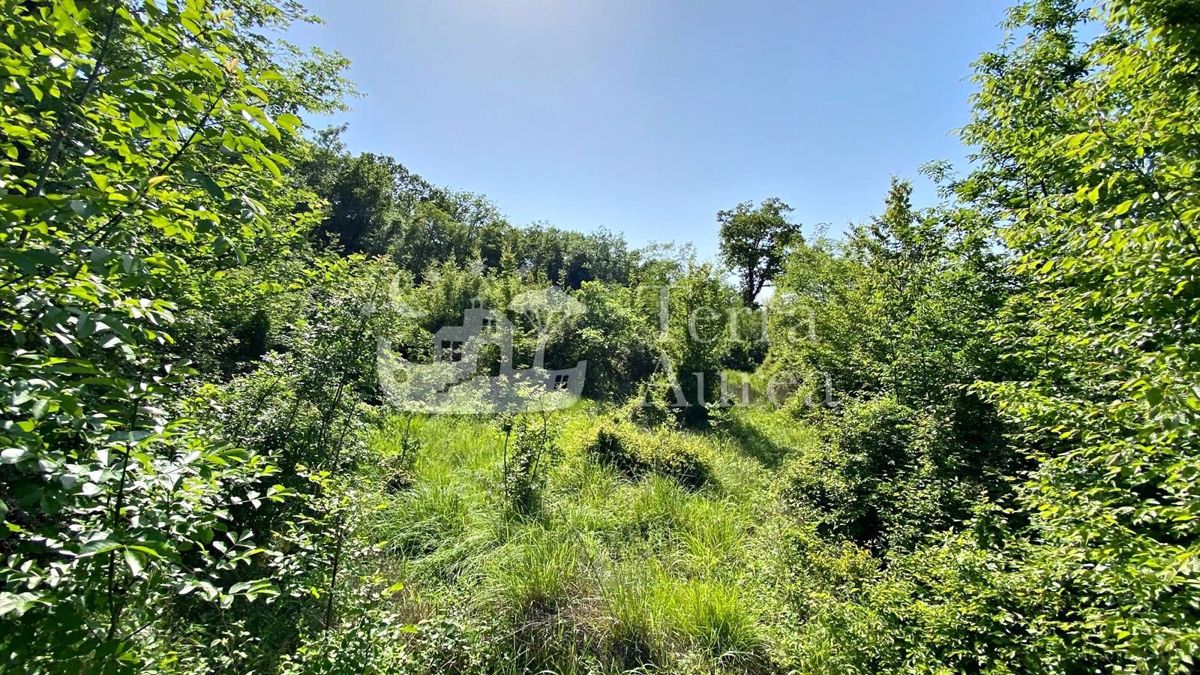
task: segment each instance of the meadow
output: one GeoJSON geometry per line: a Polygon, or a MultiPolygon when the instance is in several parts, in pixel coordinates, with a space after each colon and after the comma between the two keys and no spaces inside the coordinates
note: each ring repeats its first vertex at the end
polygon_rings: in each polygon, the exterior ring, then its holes
{"type": "Polygon", "coordinates": [[[529,514],[515,510],[503,491],[505,435],[492,420],[455,417],[416,418],[392,417],[369,443],[381,460],[361,474],[379,496],[378,508],[362,525],[382,552],[380,574],[406,587],[392,598],[404,620],[417,626],[411,650],[431,673],[507,663],[505,671],[614,672],[654,663],[699,670],[733,666],[766,673],[779,655],[776,643],[788,633],[776,619],[787,616],[786,531],[797,526],[771,485],[782,464],[817,447],[813,433],[766,409],[731,409],[729,429],[702,433],[678,431],[667,441],[707,469],[701,485],[687,485],[653,470],[633,477],[604,461],[592,448],[598,427],[623,414],[620,409],[588,402],[549,417],[554,437],[539,503],[529,514]],[[408,432],[420,448],[409,467],[396,469],[408,432]]]}

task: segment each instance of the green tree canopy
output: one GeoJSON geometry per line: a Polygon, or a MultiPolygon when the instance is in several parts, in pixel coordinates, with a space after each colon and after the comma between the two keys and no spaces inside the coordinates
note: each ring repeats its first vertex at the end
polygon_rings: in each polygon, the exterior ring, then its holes
{"type": "Polygon", "coordinates": [[[765,285],[773,280],[782,270],[786,254],[791,246],[802,242],[799,225],[788,222],[786,216],[794,209],[778,198],[767,198],[756,209],[751,202],[740,203],[734,209],[718,211],[717,218],[720,228],[720,249],[723,262],[736,273],[740,281],[742,302],[747,306],[754,306],[757,298],[765,285]]]}

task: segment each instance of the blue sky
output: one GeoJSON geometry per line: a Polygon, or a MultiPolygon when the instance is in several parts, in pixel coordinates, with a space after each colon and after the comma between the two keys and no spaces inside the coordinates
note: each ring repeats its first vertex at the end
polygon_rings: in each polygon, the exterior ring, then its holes
{"type": "MultiPolygon", "coordinates": [[[[345,138],[351,150],[389,154],[434,183],[488,195],[515,224],[543,221],[565,228],[590,230],[605,226],[639,245],[652,241],[692,241],[705,256],[716,253],[716,210],[776,195],[795,207],[794,219],[807,227],[826,222],[833,232],[878,212],[891,174],[915,178],[921,163],[945,158],[963,167],[965,152],[953,131],[969,119],[970,62],[1000,42],[1005,0],[842,0],[720,2],[705,0],[461,0],[422,1],[308,0],[307,6],[326,20],[325,25],[296,29],[290,39],[340,51],[352,60],[350,75],[364,95],[331,122],[350,124],[345,138]]],[[[933,190],[918,178],[918,202],[933,200],[933,190]]]]}

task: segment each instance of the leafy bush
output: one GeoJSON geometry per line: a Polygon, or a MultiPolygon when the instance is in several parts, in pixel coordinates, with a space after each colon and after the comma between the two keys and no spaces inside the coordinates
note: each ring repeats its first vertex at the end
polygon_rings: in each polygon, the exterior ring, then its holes
{"type": "Polygon", "coordinates": [[[654,372],[658,356],[654,350],[657,336],[657,312],[654,295],[639,288],[588,280],[572,296],[584,305],[586,311],[575,320],[562,337],[553,344],[547,355],[547,362],[570,366],[581,360],[588,361],[584,395],[603,400],[623,400],[634,394],[640,384],[654,372]]]}
{"type": "Polygon", "coordinates": [[[854,489],[845,471],[845,459],[834,448],[819,453],[807,454],[787,462],[782,468],[776,480],[781,501],[793,516],[802,521],[812,523],[823,536],[853,536],[862,529],[854,518],[859,509],[854,489]]]}
{"type": "Polygon", "coordinates": [[[450,619],[424,619],[410,627],[411,633],[405,636],[404,643],[406,647],[403,664],[395,671],[415,675],[438,675],[442,673],[473,674],[484,675],[495,670],[496,660],[502,657],[493,643],[493,639],[476,628],[450,619]]]}
{"type": "Polygon", "coordinates": [[[714,266],[689,261],[680,273],[669,279],[671,286],[668,292],[669,316],[667,330],[660,338],[659,347],[661,351],[660,374],[667,378],[670,388],[665,392],[670,398],[669,403],[681,423],[694,427],[707,427],[710,406],[719,402],[721,365],[728,351],[729,333],[729,310],[741,307],[735,293],[724,282],[719,271],[714,266]]]}
{"type": "Polygon", "coordinates": [[[387,487],[392,493],[409,489],[414,483],[414,468],[422,448],[421,440],[413,432],[413,413],[402,416],[395,416],[386,421],[371,439],[373,447],[382,455],[380,465],[384,473],[387,487]]]}
{"type": "Polygon", "coordinates": [[[888,396],[846,403],[838,413],[822,415],[822,451],[818,454],[807,453],[790,460],[777,480],[782,500],[801,518],[812,520],[823,535],[846,538],[879,552],[892,548],[910,549],[932,533],[969,518],[972,505],[985,494],[985,480],[980,476],[963,475],[954,453],[947,450],[951,433],[942,420],[930,414],[920,414],[888,396]]]}
{"type": "Polygon", "coordinates": [[[510,420],[502,422],[506,434],[503,462],[503,490],[510,506],[521,515],[533,515],[540,503],[540,493],[545,484],[550,464],[559,453],[549,415],[543,412],[538,420],[523,416],[514,422],[510,420]]]}
{"type": "MultiPolygon", "coordinates": [[[[980,60],[975,116],[964,135],[980,148],[975,172],[958,186],[959,194],[995,217],[1014,256],[1008,269],[1014,287],[985,337],[1003,351],[994,367],[975,371],[975,388],[1004,416],[1007,426],[983,427],[996,413],[963,404],[970,396],[938,402],[926,394],[959,358],[943,344],[911,354],[921,357],[889,377],[902,403],[906,391],[920,394],[935,412],[953,412],[952,434],[931,436],[927,476],[951,468],[979,473],[990,468],[1016,480],[1015,494],[957,520],[971,529],[927,540],[908,555],[889,557],[889,569],[865,591],[846,603],[832,604],[804,629],[815,632],[807,667],[874,671],[944,669],[1007,672],[1192,672],[1200,652],[1195,630],[1197,606],[1196,438],[1195,353],[1197,241],[1188,217],[1196,211],[1195,169],[1196,68],[1200,47],[1194,14],[1179,3],[1152,0],[1088,3],[1035,1],[1018,4],[1007,27],[1016,37],[980,60]],[[996,448],[996,432],[1007,430],[1024,463],[978,456],[996,448]]],[[[918,423],[917,443],[937,424],[918,423]]],[[[913,316],[943,314],[935,305],[913,316]]]]}
{"type": "Polygon", "coordinates": [[[292,654],[287,655],[279,665],[278,672],[282,675],[385,675],[398,672],[409,672],[415,659],[407,650],[411,628],[400,621],[386,608],[376,607],[360,613],[330,631],[320,631],[305,636],[292,654]]]}
{"type": "Polygon", "coordinates": [[[707,464],[700,452],[681,435],[666,429],[647,431],[641,430],[628,423],[612,422],[601,425],[594,437],[586,446],[586,451],[600,461],[633,478],[639,478],[652,473],[670,477],[689,489],[697,489],[704,486],[710,479],[711,473],[707,464]]]}
{"type": "MultiPolygon", "coordinates": [[[[264,412],[277,422],[275,400],[252,404],[253,395],[275,396],[267,377],[238,377],[225,397],[218,387],[198,386],[252,370],[278,336],[279,297],[298,287],[321,286],[322,261],[310,258],[301,242],[318,200],[284,172],[302,144],[299,113],[333,108],[342,86],[339,58],[264,48],[267,34],[306,17],[297,7],[253,0],[232,13],[213,3],[67,2],[51,7],[6,1],[0,59],[20,79],[5,91],[0,111],[3,194],[0,204],[0,389],[6,407],[0,475],[3,562],[0,567],[3,667],[27,672],[118,671],[165,667],[219,644],[255,664],[279,647],[245,618],[251,600],[283,603],[309,585],[312,557],[288,548],[287,533],[322,512],[306,477],[242,422],[264,412]],[[323,74],[325,86],[310,89],[297,75],[298,70],[323,74]]],[[[304,459],[334,455],[356,423],[332,435],[335,419],[358,402],[345,395],[336,405],[319,405],[322,433],[309,437],[304,459]]],[[[289,380],[278,387],[301,418],[328,398],[303,399],[289,380]]],[[[351,351],[343,340],[326,352],[325,371],[340,372],[351,351]]],[[[234,659],[215,667],[246,669],[234,659]]],[[[329,275],[330,286],[354,277],[329,275]]]]}
{"type": "MultiPolygon", "coordinates": [[[[1022,596],[1045,598],[1049,609],[1068,608],[1059,624],[1063,643],[1028,640],[1043,660],[1066,669],[1159,672],[1194,670],[1200,655],[1200,636],[1195,629],[1200,598],[1200,519],[1195,518],[1200,470],[1200,397],[1196,392],[1200,251],[1195,225],[1198,202],[1196,121],[1200,116],[1196,71],[1200,66],[1200,41],[1194,5],[1160,0],[1119,0],[1093,8],[1087,2],[1027,3],[1014,10],[1010,30],[1025,37],[980,60],[980,94],[967,136],[987,158],[964,185],[964,193],[997,211],[1021,286],[998,325],[997,343],[1026,370],[1020,378],[982,382],[979,387],[1012,425],[1012,439],[1032,464],[1015,500],[1023,518],[1012,522],[1013,539],[1002,539],[1021,573],[1022,596]],[[1018,197],[1029,184],[1040,189],[1018,197]]],[[[973,591],[986,598],[992,587],[982,582],[973,591]]]]}
{"type": "Polygon", "coordinates": [[[1000,359],[988,328],[1013,288],[989,225],[979,212],[957,204],[922,210],[911,206],[911,185],[894,180],[882,216],[853,229],[841,244],[819,238],[798,249],[780,283],[780,301],[772,308],[769,371],[801,374],[807,381],[786,405],[799,418],[822,426],[829,457],[794,468],[795,494],[811,493],[814,505],[835,508],[821,516],[824,526],[880,550],[895,545],[911,546],[927,532],[963,524],[977,498],[1004,499],[1012,490],[1007,480],[1022,464],[1003,439],[1004,425],[994,407],[970,388],[978,378],[1005,378],[1020,369],[1000,359]],[[828,409],[821,411],[806,403],[824,398],[828,409]],[[832,391],[819,392],[821,382],[832,391]]]}
{"type": "Polygon", "coordinates": [[[912,448],[914,411],[888,397],[847,404],[839,416],[827,416],[822,452],[818,457],[806,456],[793,460],[780,477],[782,498],[805,516],[817,519],[821,532],[880,547],[888,529],[884,521],[903,521],[905,514],[896,513],[895,493],[910,486],[903,480],[915,459],[912,448]]]}

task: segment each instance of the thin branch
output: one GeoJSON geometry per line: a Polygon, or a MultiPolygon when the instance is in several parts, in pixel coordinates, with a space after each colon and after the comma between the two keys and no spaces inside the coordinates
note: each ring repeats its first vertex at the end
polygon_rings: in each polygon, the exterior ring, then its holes
{"type": "MultiPolygon", "coordinates": [[[[120,512],[124,505],[125,489],[127,481],[129,464],[133,443],[133,432],[136,427],[140,397],[135,392],[131,399],[131,408],[127,428],[128,437],[126,441],[121,470],[115,500],[111,514],[111,522],[110,526],[115,534],[120,518],[120,512]]],[[[115,637],[122,608],[115,600],[116,586],[116,550],[112,550],[109,555],[107,570],[107,596],[109,605],[110,619],[106,639],[110,641],[115,637]]],[[[141,384],[139,379],[139,389],[141,384]]]]}
{"type": "Polygon", "coordinates": [[[118,10],[121,4],[118,0],[114,0],[99,53],[93,63],[84,87],[78,98],[59,120],[54,141],[46,156],[40,169],[35,191],[36,196],[45,196],[45,185],[48,179],[51,168],[56,161],[66,138],[69,124],[76,110],[82,107],[86,99],[95,87],[115,29],[118,10]]]}
{"type": "MultiPolygon", "coordinates": [[[[146,184],[129,204],[128,208],[133,208],[139,205],[149,192],[151,179],[156,176],[166,174],[192,145],[196,138],[206,127],[218,105],[228,93],[232,85],[227,76],[226,83],[208,107],[197,125],[174,153],[149,172],[146,184]]],[[[112,216],[85,241],[86,245],[95,246],[103,243],[113,229],[124,220],[128,211],[122,211],[112,216]]],[[[78,274],[86,264],[82,259],[66,276],[70,278],[78,274]]],[[[24,278],[19,276],[0,284],[0,290],[6,289],[24,278]]]]}

